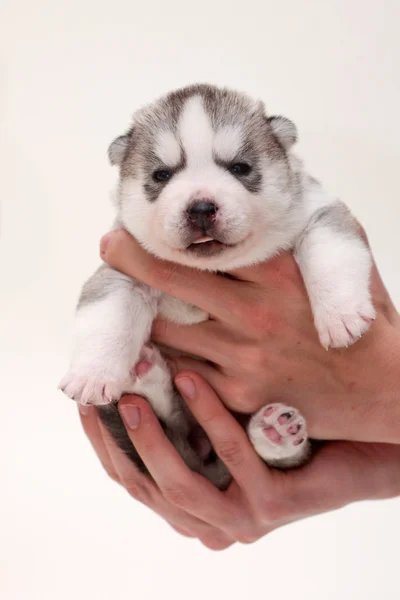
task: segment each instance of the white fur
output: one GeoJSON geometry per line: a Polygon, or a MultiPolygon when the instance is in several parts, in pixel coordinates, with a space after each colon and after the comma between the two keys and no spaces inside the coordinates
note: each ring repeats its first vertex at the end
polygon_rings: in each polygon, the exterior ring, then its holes
{"type": "Polygon", "coordinates": [[[236,157],[239,150],[243,142],[243,131],[241,127],[237,126],[234,127],[230,126],[223,126],[215,134],[213,144],[214,151],[217,157],[223,161],[233,161],[236,157]]]}
{"type": "Polygon", "coordinates": [[[307,442],[307,432],[304,419],[298,411],[282,404],[272,404],[263,407],[252,417],[247,428],[249,437],[258,454],[267,462],[272,465],[279,462],[285,461],[287,467],[299,464],[306,458],[309,453],[309,446],[307,442]],[[265,432],[265,428],[273,428],[281,439],[274,442],[269,439],[265,432]],[[293,414],[289,422],[281,424],[278,417],[286,412],[289,412],[293,414]],[[271,415],[265,416],[266,409],[270,409],[273,411],[271,415]],[[292,433],[290,428],[295,428],[292,433]],[[297,432],[294,431],[298,428],[297,432]]]}
{"type": "Polygon", "coordinates": [[[70,370],[60,385],[68,395],[84,404],[107,404],[113,400],[119,399],[123,392],[134,392],[134,380],[131,375],[131,370],[139,359],[143,347],[149,336],[152,322],[155,316],[157,305],[154,294],[152,298],[149,294],[145,301],[140,294],[133,295],[132,290],[127,288],[120,288],[101,300],[82,307],[78,310],[73,328],[70,370]]]}
{"type": "Polygon", "coordinates": [[[173,410],[174,406],[173,399],[173,385],[169,370],[167,365],[159,350],[153,345],[149,351],[148,347],[143,357],[146,360],[151,361],[152,367],[143,377],[137,377],[134,382],[132,389],[132,393],[151,399],[151,405],[157,416],[168,423],[173,417],[173,410]]]}
{"type": "MultiPolygon", "coordinates": [[[[353,233],[318,223],[308,231],[306,227],[317,211],[334,204],[335,199],[326,194],[320,185],[305,174],[300,160],[288,151],[287,159],[291,173],[302,177],[302,196],[294,200],[290,189],[281,184],[287,176],[287,162],[270,161],[267,156],[261,157],[263,176],[262,188],[258,194],[249,192],[238,180],[215,164],[215,156],[227,161],[233,160],[242,140],[243,132],[239,126],[223,126],[215,132],[199,94],[187,100],[177,125],[177,136],[172,131],[162,130],[156,139],[155,150],[167,167],[177,165],[181,158],[181,143],[185,153],[187,166],[176,174],[154,202],[149,202],[144,191],[142,172],[122,179],[119,186],[118,220],[150,252],[161,258],[201,269],[226,271],[266,260],[284,249],[293,249],[306,286],[321,342],[324,346],[345,347],[365,332],[375,315],[369,292],[370,254],[363,241],[353,233]],[[218,205],[215,223],[229,246],[220,254],[211,258],[194,256],[186,251],[185,223],[187,207],[197,198],[208,198],[218,205]]],[[[207,318],[205,312],[158,292],[117,288],[104,299],[79,308],[76,319],[70,371],[61,384],[67,394],[85,404],[103,404],[117,399],[125,392],[135,392],[149,398],[158,415],[167,420],[173,408],[173,391],[168,369],[158,350],[154,351],[154,368],[145,376],[136,380],[132,375],[132,369],[139,360],[149,338],[152,321],[157,313],[173,321],[187,324],[199,322],[207,318]]],[[[263,431],[266,420],[258,413],[250,423],[249,434],[257,451],[266,461],[288,460],[291,464],[300,463],[306,452],[306,445],[295,446],[275,422],[284,439],[281,445],[270,444],[263,431]]],[[[249,102],[249,110],[257,110],[258,104],[249,102]]]]}
{"type": "Polygon", "coordinates": [[[201,96],[195,96],[187,100],[178,124],[178,132],[187,156],[187,161],[189,169],[193,174],[197,172],[201,178],[205,178],[202,170],[209,167],[213,144],[213,129],[209,118],[204,109],[201,96]]]}
{"type": "Polygon", "coordinates": [[[156,154],[165,165],[172,168],[176,166],[179,162],[181,157],[181,151],[180,146],[176,138],[172,132],[168,130],[163,130],[158,134],[155,150],[156,154]]]}
{"type": "Polygon", "coordinates": [[[309,233],[295,251],[295,258],[299,265],[308,294],[321,344],[325,347],[344,347],[350,345],[367,331],[371,322],[375,317],[375,311],[372,305],[369,287],[369,277],[372,261],[369,251],[362,240],[356,237],[342,237],[327,227],[322,226],[316,228],[309,233]]]}
{"type": "Polygon", "coordinates": [[[162,294],[159,301],[158,310],[159,315],[168,320],[180,324],[192,324],[199,323],[208,319],[209,315],[204,311],[195,306],[188,304],[177,298],[175,298],[166,294],[162,294]]]}
{"type": "MultiPolygon", "coordinates": [[[[121,181],[120,190],[121,220],[126,228],[152,253],[171,261],[208,270],[232,269],[265,260],[280,250],[290,248],[307,221],[308,215],[301,204],[296,207],[291,206],[291,195],[283,196],[280,185],[280,180],[286,172],[284,163],[271,166],[266,159],[263,165],[265,175],[263,188],[259,196],[248,192],[242,184],[215,164],[214,155],[228,152],[228,146],[230,142],[235,149],[240,140],[240,130],[224,127],[214,133],[200,97],[196,96],[187,101],[178,124],[178,131],[187,159],[187,167],[175,175],[173,179],[160,194],[156,202],[148,203],[140,178],[126,178],[121,181]],[[208,259],[196,257],[185,252],[186,245],[182,235],[186,210],[192,200],[200,197],[214,199],[218,205],[217,224],[225,234],[228,243],[234,246],[225,250],[223,255],[208,259]]],[[[301,163],[292,157],[292,169],[301,171],[301,163]]],[[[161,138],[164,142],[167,138],[163,133],[161,138]]]]}

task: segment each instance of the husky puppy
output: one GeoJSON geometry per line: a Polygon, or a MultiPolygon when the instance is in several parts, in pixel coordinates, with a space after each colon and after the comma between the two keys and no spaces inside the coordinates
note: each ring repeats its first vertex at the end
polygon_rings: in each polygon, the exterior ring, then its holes
{"type": "MultiPolygon", "coordinates": [[[[285,117],[267,115],[263,103],[238,92],[207,85],[194,85],[171,93],[135,113],[130,131],[114,140],[109,149],[110,162],[119,167],[116,226],[126,228],[152,255],[191,267],[221,273],[266,260],[284,250],[292,250],[304,280],[321,344],[327,348],[347,347],[366,332],[375,316],[369,289],[371,257],[350,213],[344,204],[329,196],[318,182],[306,173],[301,162],[291,151],[297,137],[296,126],[285,117]]],[[[204,451],[208,444],[192,443],[196,424],[174,386],[166,363],[159,349],[149,341],[152,323],[157,315],[184,324],[198,323],[209,318],[202,310],[147,286],[103,265],[85,284],[78,305],[73,334],[73,344],[70,368],[59,387],[76,402],[98,406],[100,416],[126,454],[145,471],[144,466],[128,437],[117,409],[117,403],[123,394],[134,393],[147,397],[169,438],[188,465],[222,489],[229,483],[230,475],[213,451],[204,451]]],[[[311,451],[304,420],[295,408],[274,404],[265,407],[250,418],[246,428],[255,449],[267,464],[279,468],[290,468],[303,464],[311,451]]]]}

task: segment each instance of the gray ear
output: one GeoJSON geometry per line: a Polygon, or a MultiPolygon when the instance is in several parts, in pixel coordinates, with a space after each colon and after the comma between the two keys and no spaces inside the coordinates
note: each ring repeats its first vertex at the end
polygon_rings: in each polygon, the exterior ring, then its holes
{"type": "Polygon", "coordinates": [[[110,145],[108,149],[108,155],[111,165],[121,165],[122,162],[126,154],[130,138],[130,134],[126,134],[116,138],[110,145]]]}
{"type": "Polygon", "coordinates": [[[280,116],[270,116],[267,120],[270,125],[275,136],[279,141],[285,150],[287,150],[296,143],[297,139],[297,129],[294,123],[288,119],[284,117],[280,116]]]}

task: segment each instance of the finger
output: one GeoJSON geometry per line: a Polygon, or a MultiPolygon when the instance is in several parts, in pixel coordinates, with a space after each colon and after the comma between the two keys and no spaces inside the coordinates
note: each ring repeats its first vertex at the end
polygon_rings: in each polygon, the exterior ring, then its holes
{"type": "Polygon", "coordinates": [[[99,420],[99,428],[101,432],[105,446],[123,487],[127,490],[130,495],[142,503],[150,507],[154,507],[154,497],[156,493],[156,489],[153,482],[147,477],[139,471],[135,464],[122,452],[115,442],[112,436],[103,423],[99,420]]]}
{"type": "Polygon", "coordinates": [[[218,550],[225,549],[234,544],[236,540],[221,530],[201,521],[179,509],[176,510],[181,514],[185,514],[185,519],[180,518],[178,523],[182,523],[186,520],[190,529],[187,530],[171,521],[170,524],[172,528],[182,535],[186,537],[199,539],[203,544],[212,549],[218,550]]]}
{"type": "Polygon", "coordinates": [[[173,529],[178,533],[183,536],[188,538],[192,538],[196,537],[181,527],[177,525],[176,525],[171,521],[172,522],[167,521],[168,523],[171,527],[173,529]]]}
{"type": "Polygon", "coordinates": [[[230,323],[234,317],[237,303],[237,285],[234,281],[203,271],[198,271],[172,263],[156,259],[152,256],[124,230],[117,230],[109,233],[102,239],[100,252],[102,259],[112,267],[157,289],[195,305],[216,317],[230,323]]]}
{"type": "Polygon", "coordinates": [[[78,405],[82,426],[92,446],[108,475],[116,482],[120,483],[120,479],[105,445],[102,433],[100,429],[98,416],[95,408],[91,407],[78,405]]]}
{"type": "Polygon", "coordinates": [[[192,535],[180,527],[175,525],[171,521],[170,525],[176,532],[184,536],[192,539],[197,537],[201,542],[204,545],[210,549],[218,551],[224,550],[233,545],[235,541],[221,531],[214,529],[209,532],[198,535],[192,535]]]}
{"type": "Polygon", "coordinates": [[[225,543],[232,543],[232,539],[227,536],[223,533],[209,524],[204,522],[172,504],[168,503],[157,488],[153,481],[147,476],[140,472],[137,468],[118,447],[107,430],[101,422],[99,422],[99,428],[103,437],[105,446],[120,480],[122,484],[131,496],[150,508],[171,524],[185,532],[185,535],[198,538],[210,538],[215,537],[223,539],[225,543]]]}
{"type": "Polygon", "coordinates": [[[171,348],[203,358],[219,365],[224,366],[229,362],[229,358],[231,351],[231,344],[228,340],[224,329],[216,321],[208,321],[193,325],[179,325],[170,321],[160,319],[153,322],[152,335],[153,341],[171,348]]]}
{"type": "Polygon", "coordinates": [[[237,523],[239,519],[238,508],[231,503],[223,493],[219,492],[208,480],[190,470],[166,436],[163,431],[158,420],[147,403],[142,398],[125,396],[119,403],[120,414],[124,420],[129,435],[135,447],[167,502],[182,509],[201,520],[229,534],[232,523],[237,523]],[[136,421],[139,415],[140,424],[136,421]]]}
{"type": "Polygon", "coordinates": [[[324,512],[341,507],[349,503],[367,499],[388,498],[399,494],[400,488],[400,445],[347,442],[334,442],[326,444],[316,454],[310,464],[299,470],[294,470],[284,482],[284,495],[290,501],[290,505],[302,514],[320,512],[324,512]]]}
{"type": "Polygon", "coordinates": [[[150,482],[143,482],[144,475],[137,472],[134,466],[117,447],[104,428],[98,417],[94,407],[80,407],[80,415],[83,428],[100,460],[110,477],[123,485],[134,498],[144,503],[161,516],[183,535],[200,539],[210,540],[214,539],[219,540],[227,546],[232,544],[234,540],[219,530],[186,513],[182,510],[167,503],[158,490],[149,491],[150,482]]]}
{"type": "Polygon", "coordinates": [[[299,269],[295,261],[291,252],[282,252],[281,254],[261,263],[251,266],[233,270],[230,274],[237,279],[244,281],[263,284],[267,284],[272,287],[280,286],[285,282],[290,281],[302,285],[302,281],[299,269]]]}
{"type": "Polygon", "coordinates": [[[209,549],[216,551],[221,551],[227,549],[235,543],[235,540],[226,541],[225,537],[216,534],[211,536],[203,537],[199,538],[202,544],[204,545],[209,549]]]}
{"type": "MultiPolygon", "coordinates": [[[[269,531],[293,520],[318,512],[324,512],[365,497],[372,497],[377,485],[371,485],[371,469],[366,470],[367,462],[363,465],[356,454],[343,452],[338,446],[329,445],[316,455],[311,463],[303,468],[282,473],[268,468],[256,454],[243,430],[221,403],[209,386],[195,373],[182,372],[175,380],[177,386],[197,421],[204,429],[217,453],[227,466],[260,521],[269,524],[269,531]],[[186,386],[189,379],[195,386],[195,393],[186,386]]],[[[393,468],[400,476],[400,466],[393,461],[393,468]]],[[[400,448],[396,457],[400,456],[400,448]]]]}
{"type": "Polygon", "coordinates": [[[168,362],[172,375],[175,376],[184,371],[191,371],[197,373],[207,381],[223,401],[224,399],[224,387],[226,387],[226,378],[217,368],[204,362],[188,357],[183,357],[168,356],[168,362]]]}
{"type": "MultiPolygon", "coordinates": [[[[247,412],[255,411],[261,408],[260,404],[256,397],[248,399],[246,395],[248,386],[244,380],[238,381],[236,377],[236,371],[232,369],[220,370],[218,367],[199,360],[188,357],[168,355],[168,362],[171,373],[175,378],[180,373],[184,371],[190,371],[196,373],[202,377],[212,388],[224,405],[239,413],[243,413],[243,406],[247,405],[247,412]]],[[[271,397],[276,398],[272,395],[271,397]]]]}
{"type": "Polygon", "coordinates": [[[208,436],[216,453],[226,465],[235,480],[248,496],[259,495],[262,487],[267,486],[273,486],[273,477],[263,462],[256,453],[244,430],[232,415],[224,406],[208,383],[196,373],[190,372],[181,372],[174,380],[194,417],[203,428],[208,436]]]}

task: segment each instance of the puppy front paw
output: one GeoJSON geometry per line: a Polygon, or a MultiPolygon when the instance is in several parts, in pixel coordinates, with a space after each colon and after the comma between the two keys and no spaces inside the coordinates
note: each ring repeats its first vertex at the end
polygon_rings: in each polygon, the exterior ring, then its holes
{"type": "Polygon", "coordinates": [[[315,323],[321,344],[326,348],[336,348],[347,347],[353,344],[369,330],[371,323],[376,319],[376,312],[369,298],[359,301],[356,297],[341,303],[332,303],[331,307],[328,306],[318,307],[314,316],[315,323]]]}
{"type": "Polygon", "coordinates": [[[299,466],[307,460],[310,450],[310,446],[308,441],[305,420],[297,410],[282,404],[277,403],[265,406],[252,417],[248,426],[248,435],[255,449],[264,461],[271,466],[279,468],[287,468],[299,466]]]}
{"type": "Polygon", "coordinates": [[[68,397],[83,405],[93,405],[97,406],[106,405],[119,400],[123,394],[133,391],[134,379],[129,372],[126,376],[115,376],[116,371],[111,369],[91,368],[81,368],[71,369],[61,381],[59,387],[68,397]]]}

